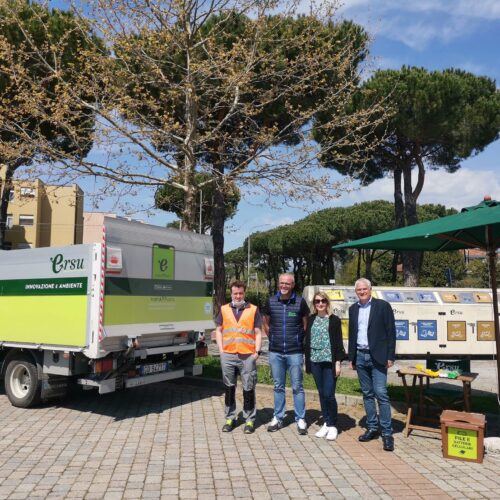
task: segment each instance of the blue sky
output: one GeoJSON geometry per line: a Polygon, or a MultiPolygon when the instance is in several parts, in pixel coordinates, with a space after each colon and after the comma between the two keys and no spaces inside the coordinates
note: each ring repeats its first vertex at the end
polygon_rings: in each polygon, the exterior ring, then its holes
{"type": "MultiPolygon", "coordinates": [[[[374,68],[399,68],[403,65],[421,66],[433,70],[455,67],[493,78],[500,87],[500,0],[420,0],[416,2],[397,0],[346,0],[339,14],[364,26],[372,37],[371,53],[374,68]]],[[[488,147],[484,152],[462,163],[462,168],[453,175],[440,171],[428,171],[419,203],[438,203],[459,208],[477,203],[487,194],[500,200],[500,139],[488,147]]],[[[293,222],[307,215],[308,211],[337,206],[348,206],[358,202],[379,199],[393,200],[393,190],[392,179],[383,179],[363,188],[344,194],[334,202],[325,203],[321,200],[314,200],[305,206],[292,208],[283,205],[279,208],[270,208],[263,199],[256,197],[242,197],[237,215],[226,224],[225,250],[239,247],[250,232],[269,229],[274,226],[293,222]]],[[[161,226],[173,219],[172,215],[157,211],[152,213],[138,212],[135,217],[161,226]]],[[[99,206],[99,210],[120,210],[111,203],[99,206]]],[[[86,192],[93,190],[91,183],[80,183],[86,192]]],[[[143,201],[148,205],[148,195],[143,201]]]]}

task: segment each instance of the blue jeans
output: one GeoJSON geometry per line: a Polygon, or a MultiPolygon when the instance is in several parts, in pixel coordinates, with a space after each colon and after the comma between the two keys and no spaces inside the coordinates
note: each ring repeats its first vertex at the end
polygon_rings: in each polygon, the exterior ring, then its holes
{"type": "Polygon", "coordinates": [[[322,414],[324,421],[328,427],[332,427],[336,426],[338,410],[338,407],[335,395],[336,383],[336,378],[332,369],[332,362],[321,362],[319,363],[311,362],[311,369],[319,394],[322,414]]]}
{"type": "Polygon", "coordinates": [[[285,392],[286,372],[288,370],[292,387],[295,416],[295,421],[305,418],[305,395],[303,387],[303,353],[284,354],[273,352],[269,352],[269,362],[274,383],[274,415],[278,420],[283,420],[285,413],[285,392]]]}
{"type": "Polygon", "coordinates": [[[356,362],[356,368],[363,396],[364,405],[366,414],[367,429],[378,431],[379,422],[382,431],[382,435],[392,435],[393,431],[391,423],[391,409],[387,389],[387,368],[373,360],[369,352],[363,352],[357,351],[356,362]],[[377,399],[379,408],[379,417],[377,417],[377,411],[375,399],[377,399]]]}

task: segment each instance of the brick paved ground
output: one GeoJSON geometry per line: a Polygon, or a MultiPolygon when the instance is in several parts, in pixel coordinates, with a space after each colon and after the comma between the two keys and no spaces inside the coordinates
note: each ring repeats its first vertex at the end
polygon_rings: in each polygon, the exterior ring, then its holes
{"type": "Polygon", "coordinates": [[[356,439],[362,430],[357,425],[364,412],[359,406],[341,406],[339,427],[342,432],[334,443],[314,438],[319,414],[317,401],[309,394],[307,419],[311,426],[309,436],[299,436],[289,413],[286,427],[273,434],[267,432],[265,425],[272,417],[272,391],[264,387],[258,389],[259,411],[255,435],[245,435],[241,425],[229,434],[221,433],[223,396],[219,385],[214,383],[210,387],[166,383],[103,396],[92,393],[80,393],[65,401],[31,410],[13,408],[4,394],[0,394],[0,498],[106,498],[258,498],[371,498],[500,498],[500,457],[488,456],[482,465],[444,460],[441,455],[441,442],[433,435],[415,432],[407,439],[401,435],[403,416],[395,414],[396,449],[394,453],[383,452],[380,440],[361,445],[356,439]]]}

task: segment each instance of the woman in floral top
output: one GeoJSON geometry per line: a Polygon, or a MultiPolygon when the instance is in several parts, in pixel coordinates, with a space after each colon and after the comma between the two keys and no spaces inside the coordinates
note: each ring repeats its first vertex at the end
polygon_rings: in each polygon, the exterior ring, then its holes
{"type": "Polygon", "coordinates": [[[306,372],[312,373],[319,393],[324,424],[316,434],[316,437],[332,440],[336,439],[338,432],[336,427],[338,410],[335,394],[336,380],[341,371],[341,362],[345,355],[342,338],[340,319],[332,313],[329,298],[324,292],[317,292],[313,300],[313,313],[308,319],[305,340],[305,350],[306,372]]]}

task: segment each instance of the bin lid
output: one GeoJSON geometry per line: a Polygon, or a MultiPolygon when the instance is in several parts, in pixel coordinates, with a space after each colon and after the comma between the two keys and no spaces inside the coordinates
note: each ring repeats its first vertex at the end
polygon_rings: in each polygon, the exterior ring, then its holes
{"type": "Polygon", "coordinates": [[[440,422],[443,424],[451,424],[454,422],[461,422],[466,423],[480,427],[485,427],[485,415],[477,413],[473,413],[465,412],[450,410],[444,410],[440,417],[440,422]]]}

